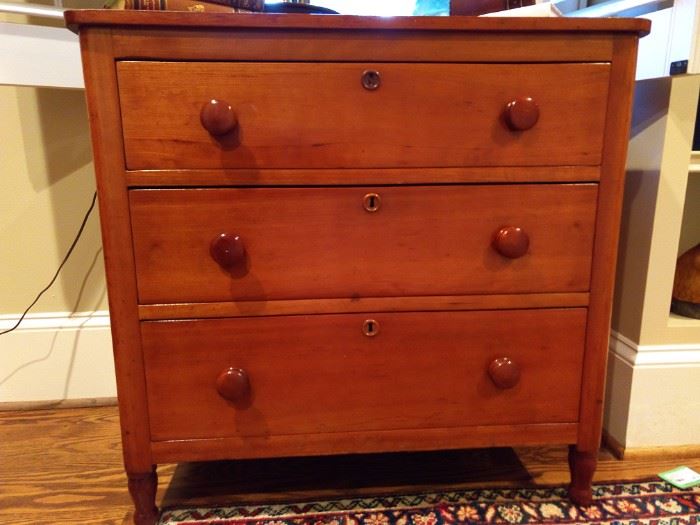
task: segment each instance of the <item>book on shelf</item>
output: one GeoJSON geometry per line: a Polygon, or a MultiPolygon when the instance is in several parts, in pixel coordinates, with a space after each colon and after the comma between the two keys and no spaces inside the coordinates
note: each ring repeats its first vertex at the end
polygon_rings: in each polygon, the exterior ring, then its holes
{"type": "Polygon", "coordinates": [[[536,0],[450,0],[450,15],[459,15],[474,16],[520,8],[533,5],[538,1],[536,0]]]}
{"type": "Polygon", "coordinates": [[[139,10],[175,11],[208,12],[247,13],[263,11],[264,7],[264,0],[208,0],[204,1],[194,0],[115,0],[104,6],[114,9],[139,10]]]}

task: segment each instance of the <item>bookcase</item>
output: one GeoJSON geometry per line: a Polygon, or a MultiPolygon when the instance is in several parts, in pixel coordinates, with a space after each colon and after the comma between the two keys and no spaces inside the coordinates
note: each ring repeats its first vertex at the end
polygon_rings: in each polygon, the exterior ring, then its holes
{"type": "Polygon", "coordinates": [[[609,440],[618,450],[656,446],[700,445],[700,421],[694,416],[700,408],[700,387],[695,379],[700,371],[700,321],[675,315],[670,312],[671,293],[677,256],[700,241],[700,154],[692,151],[700,83],[700,74],[649,79],[637,82],[629,151],[613,316],[605,428],[609,440]]]}

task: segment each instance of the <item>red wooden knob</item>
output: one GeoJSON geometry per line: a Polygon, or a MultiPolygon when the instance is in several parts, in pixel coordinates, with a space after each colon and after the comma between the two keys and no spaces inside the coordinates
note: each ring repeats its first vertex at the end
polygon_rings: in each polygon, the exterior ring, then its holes
{"type": "Polygon", "coordinates": [[[213,136],[220,136],[228,134],[236,128],[237,124],[237,118],[235,113],[231,106],[223,100],[211,99],[209,102],[205,103],[200,112],[200,120],[203,127],[213,136]]]}
{"type": "Polygon", "coordinates": [[[496,251],[505,257],[512,258],[519,258],[527,253],[529,246],[529,237],[520,227],[512,226],[506,226],[498,230],[495,235],[493,241],[493,246],[496,251]]]}
{"type": "Polygon", "coordinates": [[[518,97],[507,104],[505,112],[506,121],[509,127],[515,131],[523,131],[532,128],[537,122],[539,118],[539,108],[535,101],[530,97],[518,97]]]}
{"type": "Polygon", "coordinates": [[[489,366],[488,371],[489,375],[496,386],[502,389],[508,389],[513,387],[519,382],[520,376],[520,370],[517,364],[507,357],[502,357],[493,360],[489,366]]]}
{"type": "Polygon", "coordinates": [[[238,235],[222,233],[211,241],[210,248],[210,253],[212,257],[219,265],[225,269],[229,269],[239,265],[245,261],[246,253],[244,243],[238,235]]]}
{"type": "Polygon", "coordinates": [[[248,375],[245,370],[238,368],[231,367],[221,372],[217,378],[216,383],[216,388],[219,394],[224,398],[233,402],[242,402],[248,399],[250,394],[250,384],[248,375]]]}

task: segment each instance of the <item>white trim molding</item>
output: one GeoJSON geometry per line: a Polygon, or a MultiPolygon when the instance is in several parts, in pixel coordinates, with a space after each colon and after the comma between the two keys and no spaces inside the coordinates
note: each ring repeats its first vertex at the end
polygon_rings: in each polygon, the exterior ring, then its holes
{"type": "Polygon", "coordinates": [[[64,8],[56,6],[49,6],[41,4],[31,3],[25,3],[9,2],[2,0],[0,0],[0,12],[6,13],[17,14],[46,18],[63,20],[64,8]]]}
{"type": "Polygon", "coordinates": [[[639,345],[616,331],[612,331],[610,339],[610,351],[629,365],[636,368],[652,367],[677,366],[700,367],[700,343],[694,344],[639,345]]]}
{"type": "MultiPolygon", "coordinates": [[[[102,328],[110,326],[108,311],[96,311],[94,312],[79,312],[75,313],[61,312],[49,312],[32,314],[28,314],[22,321],[16,330],[17,332],[28,330],[48,330],[86,328],[102,328]]],[[[0,332],[9,329],[15,325],[21,316],[13,314],[11,315],[0,315],[0,332]]]]}
{"type": "Polygon", "coordinates": [[[690,344],[639,345],[620,333],[612,332],[610,340],[610,356],[608,370],[604,425],[606,432],[622,449],[631,450],[655,447],[695,447],[700,445],[700,420],[697,416],[700,411],[700,382],[696,381],[700,373],[700,343],[690,344]]]}
{"type": "Polygon", "coordinates": [[[65,28],[6,22],[0,22],[0,81],[0,85],[9,85],[82,89],[84,86],[78,36],[65,28]]]}
{"type": "MultiPolygon", "coordinates": [[[[115,398],[116,387],[108,313],[103,311],[88,313],[76,313],[64,312],[31,314],[24,319],[17,329],[0,337],[0,404],[14,404],[87,399],[115,398]]],[[[10,329],[19,319],[20,315],[2,315],[0,319],[0,330],[10,329]]]]}

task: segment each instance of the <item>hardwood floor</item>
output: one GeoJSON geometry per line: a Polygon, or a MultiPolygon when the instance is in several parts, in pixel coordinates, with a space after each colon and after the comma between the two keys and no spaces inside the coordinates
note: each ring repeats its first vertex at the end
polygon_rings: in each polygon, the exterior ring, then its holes
{"type": "MultiPolygon", "coordinates": [[[[429,453],[303,458],[169,465],[159,467],[159,504],[171,505],[208,502],[215,503],[251,503],[384,493],[396,490],[414,491],[485,486],[521,486],[563,484],[569,482],[565,446],[521,449],[490,449],[429,453]]],[[[131,505],[122,468],[117,407],[0,412],[0,524],[17,524],[129,524],[131,505]]],[[[661,471],[682,464],[700,470],[700,458],[646,457],[621,461],[602,450],[595,481],[629,480],[651,478],[661,471]]]]}

